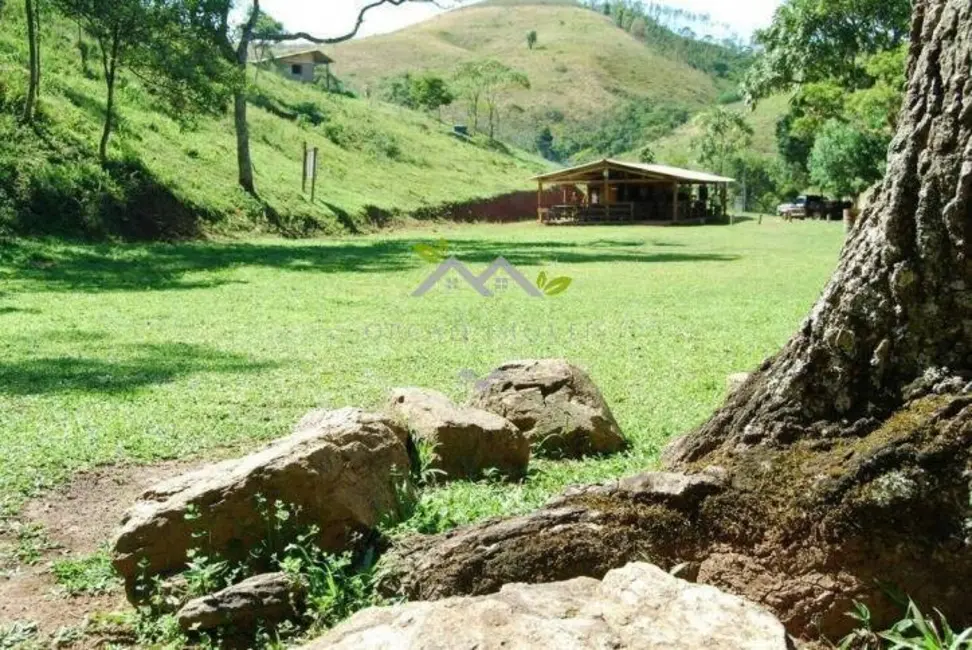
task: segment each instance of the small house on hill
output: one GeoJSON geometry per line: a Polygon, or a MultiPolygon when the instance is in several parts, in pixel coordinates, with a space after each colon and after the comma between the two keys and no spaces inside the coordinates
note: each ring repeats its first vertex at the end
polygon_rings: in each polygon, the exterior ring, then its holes
{"type": "Polygon", "coordinates": [[[263,64],[272,63],[282,75],[292,80],[311,84],[315,79],[316,69],[319,64],[325,66],[327,79],[330,80],[330,65],[334,61],[317,48],[304,50],[284,52],[265,58],[258,62],[263,64]]]}
{"type": "Polygon", "coordinates": [[[691,222],[702,223],[711,218],[718,218],[727,214],[727,188],[735,180],[708,173],[662,165],[605,159],[544,174],[534,177],[538,184],[538,221],[549,224],[588,223],[661,222],[676,223],[691,222]],[[558,203],[550,202],[550,192],[544,193],[545,186],[563,188],[555,196],[562,200],[558,203]]]}

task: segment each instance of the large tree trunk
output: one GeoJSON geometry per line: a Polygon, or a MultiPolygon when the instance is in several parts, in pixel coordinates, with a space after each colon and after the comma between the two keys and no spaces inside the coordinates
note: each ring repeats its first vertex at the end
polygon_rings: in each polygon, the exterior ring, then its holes
{"type": "Polygon", "coordinates": [[[665,458],[680,474],[653,473],[571,491],[534,514],[491,521],[440,536],[412,538],[392,549],[389,588],[413,597],[430,598],[494,591],[506,582],[559,580],[580,575],[601,576],[609,569],[646,558],[681,575],[733,591],[773,608],[796,636],[840,638],[855,623],[845,615],[855,599],[868,603],[879,626],[901,615],[886,586],[912,596],[926,608],[941,607],[956,627],[972,625],[972,507],[969,478],[972,474],[972,263],[968,258],[972,195],[972,5],[968,0],[918,0],[914,11],[907,97],[889,159],[887,177],[848,240],[833,278],[795,338],[755,373],[705,425],[669,447],[665,458]]]}
{"type": "Polygon", "coordinates": [[[716,449],[761,444],[785,445],[806,436],[831,437],[842,430],[861,432],[873,428],[934,376],[965,375],[972,367],[972,267],[968,258],[972,200],[972,7],[965,0],[916,2],[913,20],[908,90],[898,129],[889,153],[887,175],[845,247],[835,274],[800,330],[778,355],[765,363],[753,377],[707,424],[668,449],[667,460],[676,464],[697,460],[716,449]]]}

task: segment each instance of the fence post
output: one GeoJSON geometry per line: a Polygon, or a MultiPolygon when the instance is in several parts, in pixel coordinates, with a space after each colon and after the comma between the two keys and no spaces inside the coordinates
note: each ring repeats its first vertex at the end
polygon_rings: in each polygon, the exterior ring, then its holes
{"type": "Polygon", "coordinates": [[[311,165],[311,202],[313,203],[315,199],[316,188],[317,170],[318,148],[314,147],[313,149],[311,165]]]}

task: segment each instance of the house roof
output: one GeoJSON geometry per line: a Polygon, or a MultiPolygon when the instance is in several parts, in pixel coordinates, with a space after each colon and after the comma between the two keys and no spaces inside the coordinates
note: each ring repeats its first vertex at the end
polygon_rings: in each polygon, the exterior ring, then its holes
{"type": "Polygon", "coordinates": [[[640,163],[610,159],[604,159],[535,176],[533,180],[544,181],[575,181],[595,180],[591,178],[584,178],[585,174],[589,174],[607,169],[632,173],[649,179],[688,183],[702,183],[723,184],[734,183],[734,179],[703,172],[664,165],[640,163]]]}
{"type": "Polygon", "coordinates": [[[258,63],[262,63],[270,61],[274,61],[286,63],[294,59],[311,54],[315,64],[326,64],[335,62],[330,57],[325,54],[318,48],[308,48],[308,49],[284,51],[270,56],[260,60],[258,63]]]}

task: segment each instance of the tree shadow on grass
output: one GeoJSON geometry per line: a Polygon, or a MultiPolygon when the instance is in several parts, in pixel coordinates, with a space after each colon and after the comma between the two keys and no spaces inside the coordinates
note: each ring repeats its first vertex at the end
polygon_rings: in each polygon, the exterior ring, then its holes
{"type": "MultiPolygon", "coordinates": [[[[218,272],[238,268],[267,268],[298,273],[393,273],[426,265],[412,250],[419,240],[396,239],[392,240],[361,239],[307,243],[277,242],[194,242],[167,244],[88,245],[30,240],[14,240],[0,248],[0,276],[20,281],[26,291],[71,291],[78,292],[208,289],[239,280],[223,277],[192,277],[193,274],[218,272]]],[[[548,264],[703,262],[725,262],[740,259],[737,255],[707,252],[661,252],[642,247],[643,242],[603,240],[593,242],[492,240],[476,239],[450,242],[450,253],[466,263],[487,264],[502,256],[515,265],[538,266],[548,264]]]]}
{"type": "Polygon", "coordinates": [[[0,306],[0,315],[13,314],[13,313],[34,314],[39,314],[42,312],[40,310],[32,308],[22,308],[7,306],[0,306]]]}
{"type": "Polygon", "coordinates": [[[242,355],[224,352],[204,346],[176,343],[128,345],[120,349],[130,353],[130,357],[123,360],[110,360],[72,356],[31,358],[17,361],[0,361],[0,394],[23,396],[71,392],[108,394],[130,392],[149,386],[167,383],[190,374],[205,372],[234,373],[259,371],[277,366],[270,362],[255,362],[242,355]]]}

